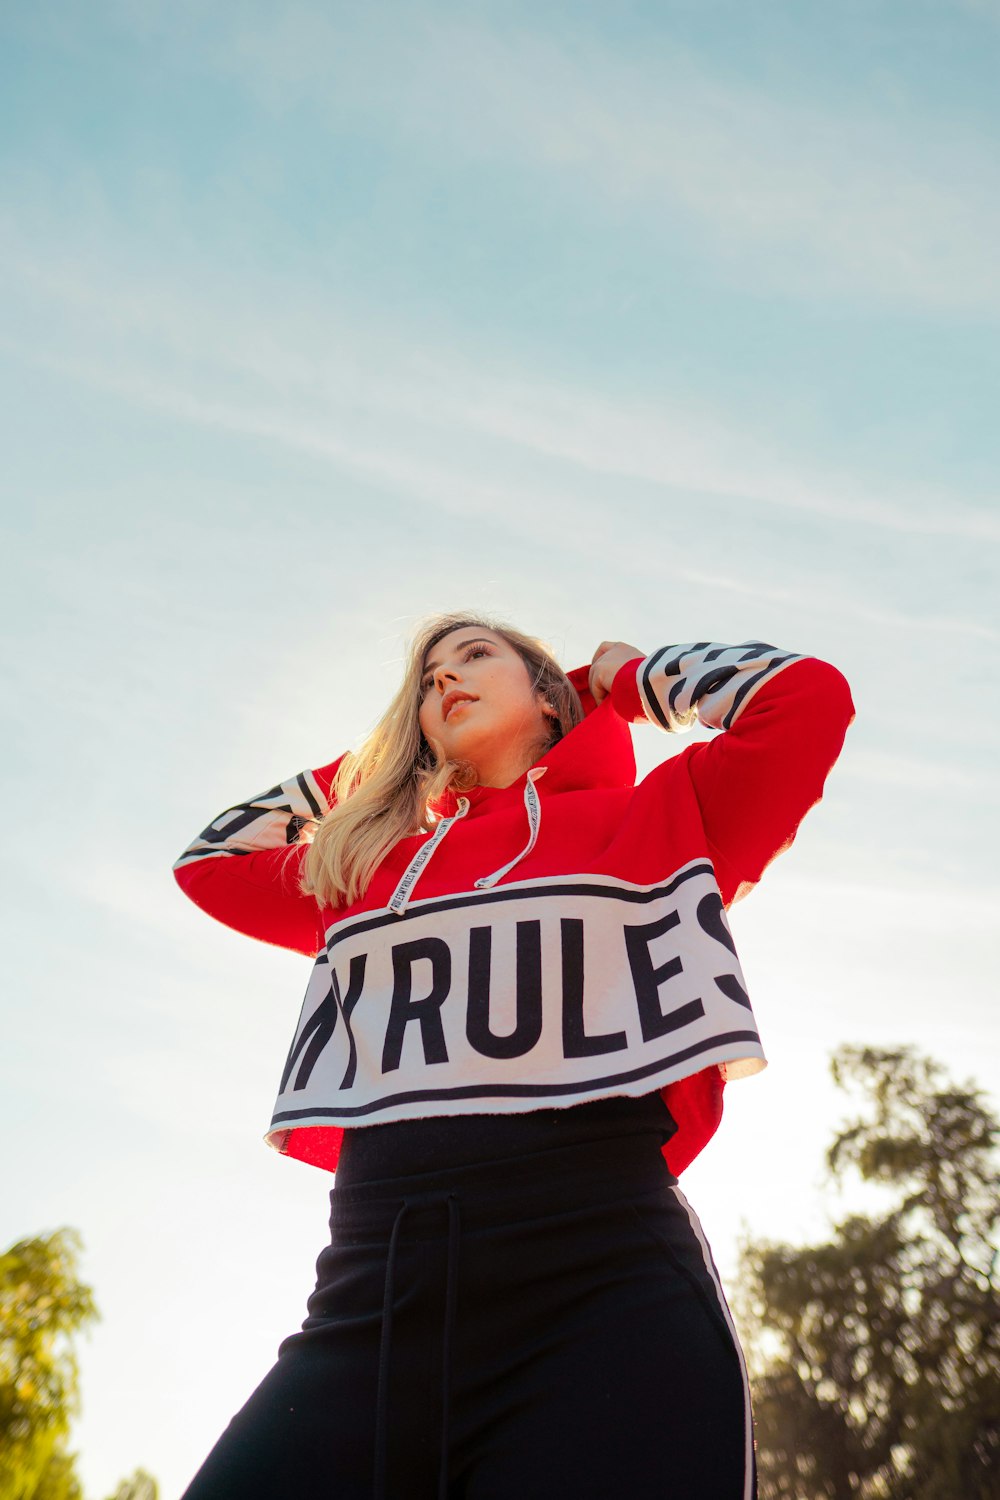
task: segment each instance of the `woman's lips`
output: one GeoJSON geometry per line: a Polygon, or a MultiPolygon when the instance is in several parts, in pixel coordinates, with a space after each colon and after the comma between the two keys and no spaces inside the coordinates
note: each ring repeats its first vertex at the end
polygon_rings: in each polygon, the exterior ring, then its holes
{"type": "Polygon", "coordinates": [[[455,709],[469,703],[477,701],[472,695],[458,694],[448,694],[444,700],[442,706],[443,719],[447,721],[455,709]]]}

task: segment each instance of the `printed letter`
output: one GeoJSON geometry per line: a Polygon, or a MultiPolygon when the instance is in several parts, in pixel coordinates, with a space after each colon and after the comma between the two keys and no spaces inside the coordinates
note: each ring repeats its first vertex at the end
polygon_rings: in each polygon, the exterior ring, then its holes
{"type": "Polygon", "coordinates": [[[440,938],[429,937],[393,946],[392,953],[394,984],[382,1061],[382,1073],[399,1068],[406,1025],[414,1019],[419,1024],[425,1062],[429,1064],[448,1062],[448,1057],[440,1009],[449,992],[451,981],[451,954],[446,942],[440,938]],[[432,971],[431,989],[427,995],[417,1000],[412,999],[413,964],[423,959],[430,960],[432,971]]]}
{"type": "Polygon", "coordinates": [[[467,1037],[473,1048],[483,1056],[501,1059],[518,1057],[531,1050],[539,1040],[542,1028],[542,982],[540,921],[516,923],[516,1017],[514,1031],[507,1035],[496,1035],[490,1028],[490,1005],[492,929],[488,926],[472,928],[470,934],[467,1037]]]}
{"type": "MultiPolygon", "coordinates": [[[[282,1077],[278,1093],[284,1092],[296,1062],[311,1037],[311,1041],[299,1067],[293,1087],[296,1091],[305,1088],[318,1059],[332,1037],[336,1027],[338,1015],[339,990],[335,971],[331,965],[329,989],[302,1029],[289,1054],[282,1077]]],[[[345,1003],[345,1024],[348,1023],[350,1012],[360,996],[364,980],[367,953],[353,957],[350,964],[348,997],[345,1003]]],[[[325,952],[317,959],[317,966],[328,963],[328,958],[325,952]]],[[[348,1026],[348,1034],[353,1056],[354,1044],[348,1026]]]]}
{"type": "Polygon", "coordinates": [[[596,1036],[586,1035],[583,1012],[584,992],[584,922],[575,918],[562,918],[561,923],[563,1010],[563,1047],[565,1057],[585,1057],[627,1048],[627,1036],[624,1031],[596,1036]]]}
{"type": "Polygon", "coordinates": [[[656,922],[644,925],[626,925],[623,930],[636,996],[643,1039],[650,1041],[690,1023],[704,1015],[704,1007],[700,998],[678,1007],[664,1015],[660,1004],[659,987],[682,972],[684,966],[679,956],[672,957],[658,967],[654,965],[649,950],[650,943],[680,924],[680,919],[676,909],[656,922]]]}
{"type": "MultiPolygon", "coordinates": [[[[736,957],[736,948],[727,922],[721,897],[718,893],[708,893],[699,901],[697,909],[698,922],[704,931],[725,947],[736,957]]],[[[714,976],[714,983],[727,998],[750,1010],[750,1001],[737,974],[728,973],[714,976]]]]}

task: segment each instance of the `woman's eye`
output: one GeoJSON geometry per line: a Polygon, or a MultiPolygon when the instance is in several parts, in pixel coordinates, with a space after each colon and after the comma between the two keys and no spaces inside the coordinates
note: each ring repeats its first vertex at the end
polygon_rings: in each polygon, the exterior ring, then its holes
{"type": "MultiPolygon", "coordinates": [[[[487,644],[477,643],[469,647],[463,652],[462,661],[467,662],[478,656],[491,656],[490,648],[487,644]]],[[[419,687],[420,696],[425,696],[430,690],[434,683],[434,674],[426,674],[420,682],[419,687]]]]}

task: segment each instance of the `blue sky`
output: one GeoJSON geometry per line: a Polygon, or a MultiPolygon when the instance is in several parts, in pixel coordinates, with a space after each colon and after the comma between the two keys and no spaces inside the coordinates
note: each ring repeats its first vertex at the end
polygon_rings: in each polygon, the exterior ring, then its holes
{"type": "MultiPolygon", "coordinates": [[[[302,1314],[325,1229],[327,1180],[260,1144],[309,965],[212,925],[174,891],[169,863],[220,808],[357,742],[392,691],[412,622],[437,608],[485,606],[544,636],[571,667],[609,636],[640,645],[757,637],[835,661],[851,678],[859,713],[843,760],[795,847],[732,919],[772,1066],[730,1090],[726,1128],[684,1182],[728,1271],[740,1226],[775,1236],[820,1232],[828,1206],[819,1157],[845,1105],[828,1087],[825,1060],[838,1041],[911,1042],[986,1084],[998,1078],[995,971],[998,696],[1000,197],[1000,5],[944,3],[262,5],[39,3],[0,22],[6,600],[3,742],[7,764],[5,1106],[10,1151],[2,1215],[4,1242],[66,1222],[80,1227],[104,1320],[83,1348],[82,1470],[94,1498],[140,1462],[175,1496],[302,1314]]],[[[647,730],[635,736],[643,770],[676,747],[647,730]]]]}

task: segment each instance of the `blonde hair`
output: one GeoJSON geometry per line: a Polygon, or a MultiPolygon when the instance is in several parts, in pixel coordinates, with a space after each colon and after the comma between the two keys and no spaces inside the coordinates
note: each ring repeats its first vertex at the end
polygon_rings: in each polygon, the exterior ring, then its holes
{"type": "Polygon", "coordinates": [[[383,858],[401,838],[427,830],[432,819],[431,805],[448,789],[463,791],[476,783],[475,768],[451,759],[438,764],[418,722],[425,658],[432,645],[453,631],[468,626],[487,629],[504,639],[523,658],[533,687],[556,712],[546,719],[550,735],[538,745],[540,755],[584,718],[578,694],[544,643],[486,616],[464,613],[438,615],[419,625],[412,639],[403,681],[385,713],[358,750],[345,756],[332,784],[332,809],[321,819],[304,861],[301,888],[324,906],[354,903],[364,893],[383,858]]]}

